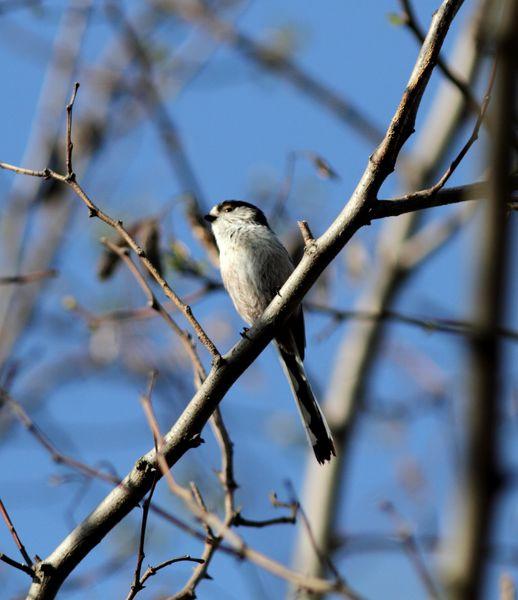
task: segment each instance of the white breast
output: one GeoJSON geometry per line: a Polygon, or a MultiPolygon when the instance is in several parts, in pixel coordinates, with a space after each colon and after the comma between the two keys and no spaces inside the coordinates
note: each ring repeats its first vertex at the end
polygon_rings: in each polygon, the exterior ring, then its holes
{"type": "Polygon", "coordinates": [[[238,312],[247,323],[252,323],[259,317],[294,269],[287,252],[270,229],[260,226],[242,227],[224,237],[217,236],[218,245],[220,249],[220,267],[224,284],[238,312]]]}

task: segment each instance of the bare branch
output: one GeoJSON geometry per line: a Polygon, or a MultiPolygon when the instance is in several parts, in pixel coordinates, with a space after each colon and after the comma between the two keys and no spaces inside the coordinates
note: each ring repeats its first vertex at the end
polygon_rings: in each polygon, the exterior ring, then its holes
{"type": "Polygon", "coordinates": [[[33,563],[20,538],[15,528],[4,504],[0,498],[0,513],[5,522],[10,533],[27,566],[30,570],[33,574],[33,563]]]}
{"type": "Polygon", "coordinates": [[[160,139],[166,151],[166,156],[178,180],[186,193],[186,215],[190,226],[195,236],[206,250],[213,263],[218,264],[219,254],[211,229],[203,218],[204,212],[203,206],[205,202],[202,189],[186,151],[177,126],[170,113],[155,82],[153,75],[153,62],[148,53],[145,43],[139,36],[138,31],[134,28],[119,4],[111,1],[106,4],[106,10],[109,18],[113,25],[119,29],[130,54],[135,57],[140,69],[140,80],[134,90],[135,95],[143,104],[156,127],[160,139]]]}
{"type": "Polygon", "coordinates": [[[75,178],[72,161],[73,146],[72,137],[72,111],[80,84],[77,81],[74,85],[73,93],[70,100],[66,107],[67,117],[66,140],[66,161],[67,177],[71,179],[75,178]]]}
{"type": "Polygon", "coordinates": [[[54,269],[49,269],[42,271],[37,271],[21,275],[7,276],[0,276],[0,285],[21,284],[25,284],[30,283],[44,279],[57,277],[58,271],[54,269]]]}
{"type": "Polygon", "coordinates": [[[7,555],[1,552],[0,553],[0,561],[5,563],[12,567],[22,571],[32,577],[34,576],[34,573],[32,567],[29,567],[11,558],[7,555]]]}
{"type": "MultiPolygon", "coordinates": [[[[467,107],[474,112],[480,112],[480,107],[468,84],[454,73],[443,59],[442,57],[439,57],[437,65],[447,79],[461,92],[465,99],[467,107]]],[[[410,0],[399,0],[403,10],[402,18],[405,24],[415,36],[421,45],[425,39],[425,35],[416,17],[412,4],[410,0]]]]}
{"type": "MultiPolygon", "coordinates": [[[[409,194],[399,201],[403,200],[408,203],[407,206],[412,206],[413,202],[425,201],[437,196],[437,195],[447,182],[478,137],[479,131],[487,110],[491,96],[491,90],[493,86],[496,70],[496,63],[495,63],[490,77],[486,93],[477,119],[472,132],[469,138],[455,158],[437,182],[430,188],[409,194]]],[[[376,215],[376,207],[372,212],[376,215]]],[[[420,205],[424,208],[428,207],[425,205],[420,205]]],[[[373,218],[377,218],[375,215],[373,218]]]]}
{"type": "MultiPolygon", "coordinates": [[[[409,194],[390,200],[377,200],[369,215],[371,219],[378,219],[393,216],[397,216],[421,210],[458,203],[465,201],[484,199],[488,197],[488,182],[481,182],[467,185],[443,189],[434,193],[430,193],[430,188],[409,194]]],[[[512,190],[516,191],[518,188],[518,175],[509,175],[508,180],[512,190]]],[[[513,203],[510,198],[507,204],[508,210],[515,210],[513,203]]]]}
{"type": "Polygon", "coordinates": [[[381,509],[389,515],[395,524],[398,536],[402,543],[404,549],[416,572],[427,592],[429,598],[440,599],[441,595],[434,580],[431,575],[420,553],[415,537],[410,530],[409,526],[404,521],[391,502],[386,501],[381,504],[381,509]]]}
{"type": "Polygon", "coordinates": [[[288,484],[288,489],[290,490],[296,504],[297,504],[303,526],[310,544],[319,561],[324,569],[328,569],[333,574],[337,581],[342,581],[342,578],[331,557],[331,556],[320,547],[315,537],[309,520],[304,509],[296,496],[294,488],[290,481],[288,484]]]}
{"type": "Polygon", "coordinates": [[[233,515],[227,516],[222,522],[216,514],[208,511],[196,487],[193,485],[193,494],[176,482],[172,475],[162,450],[165,439],[161,437],[156,419],[153,412],[149,397],[145,396],[141,399],[148,421],[154,437],[158,437],[156,454],[158,465],[172,493],[182,499],[190,510],[207,528],[208,537],[211,541],[206,544],[206,549],[202,557],[206,562],[199,566],[202,570],[199,574],[195,573],[191,579],[181,591],[172,596],[170,600],[177,600],[192,598],[197,583],[205,576],[208,564],[215,551],[209,545],[216,547],[224,537],[239,553],[243,557],[255,563],[263,568],[301,588],[319,593],[334,592],[345,598],[356,600],[360,598],[355,592],[348,587],[341,577],[337,577],[335,581],[329,581],[322,579],[309,577],[291,570],[261,553],[247,546],[243,539],[231,530],[233,515]]]}
{"type": "Polygon", "coordinates": [[[263,520],[256,520],[248,519],[242,516],[241,511],[237,511],[232,525],[239,526],[244,526],[248,527],[261,528],[279,524],[295,524],[297,520],[297,516],[300,508],[298,501],[294,500],[287,502],[279,501],[276,494],[272,493],[270,496],[270,501],[273,507],[278,508],[288,509],[290,513],[289,515],[263,520]]]}
{"type": "Polygon", "coordinates": [[[191,324],[198,338],[211,354],[215,361],[220,360],[220,354],[193,314],[191,308],[180,299],[160,274],[145,252],[124,227],[122,221],[117,221],[105,213],[93,203],[77,181],[47,168],[42,171],[38,171],[17,167],[0,161],[0,168],[20,174],[54,180],[68,185],[88,208],[90,217],[96,217],[117,231],[131,249],[136,253],[143,264],[162,289],[164,293],[180,310],[191,324]]]}
{"type": "MultiPolygon", "coordinates": [[[[144,586],[143,584],[145,580],[141,579],[141,572],[142,566],[145,556],[144,548],[146,531],[147,524],[150,505],[157,484],[157,480],[155,478],[147,497],[143,504],[141,526],[138,549],[137,561],[135,569],[133,581],[130,590],[125,600],[132,600],[144,586]]],[[[168,563],[172,564],[173,560],[168,563]]]]}
{"type": "Polygon", "coordinates": [[[24,427],[49,454],[52,460],[57,464],[63,464],[76,470],[88,477],[92,477],[103,480],[109,483],[116,484],[120,483],[120,480],[112,474],[96,469],[82,462],[61,453],[39,428],[28,415],[19,402],[13,399],[4,389],[0,388],[0,405],[5,404],[15,415],[24,427]]]}
{"type": "MultiPolygon", "coordinates": [[[[467,321],[451,319],[442,319],[431,317],[426,318],[413,316],[390,310],[385,310],[377,312],[371,311],[349,310],[343,310],[313,302],[307,302],[303,305],[309,310],[330,315],[334,320],[339,321],[354,319],[354,320],[377,321],[393,321],[419,327],[429,332],[440,332],[471,337],[476,332],[476,323],[472,321],[467,321]]],[[[498,327],[495,334],[514,341],[518,341],[518,332],[504,327],[498,327]]]]}
{"type": "Polygon", "coordinates": [[[180,562],[193,562],[201,565],[205,561],[201,558],[195,558],[188,555],[184,555],[186,556],[170,559],[162,562],[155,566],[151,566],[147,568],[142,577],[139,583],[143,586],[148,579],[159,571],[173,564],[180,562]]]}

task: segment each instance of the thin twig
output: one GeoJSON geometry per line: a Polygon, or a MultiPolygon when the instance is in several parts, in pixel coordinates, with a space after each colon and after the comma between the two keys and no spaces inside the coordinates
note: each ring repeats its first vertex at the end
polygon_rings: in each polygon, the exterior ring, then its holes
{"type": "Polygon", "coordinates": [[[110,483],[119,484],[120,482],[119,478],[111,474],[92,467],[60,452],[28,415],[20,403],[10,396],[4,389],[0,388],[0,405],[5,404],[14,414],[25,428],[48,453],[53,461],[59,465],[63,464],[68,466],[88,477],[92,477],[103,480],[110,483]]]}
{"type": "MultiPolygon", "coordinates": [[[[162,451],[163,439],[152,407],[150,394],[141,397],[141,401],[148,423],[153,435],[156,451],[158,465],[167,482],[170,489],[190,506],[195,506],[196,510],[204,514],[208,512],[199,490],[195,484],[191,483],[191,491],[179,485],[173,477],[162,451]]],[[[222,540],[221,536],[215,535],[210,524],[204,520],[200,519],[206,531],[205,547],[199,565],[181,590],[172,597],[176,600],[192,598],[197,585],[204,579],[208,578],[207,570],[212,559],[222,540]]],[[[227,523],[230,525],[231,519],[227,523]]]]}
{"type": "MultiPolygon", "coordinates": [[[[137,308],[123,308],[111,310],[102,314],[94,314],[83,306],[73,297],[66,297],[63,302],[65,308],[70,311],[76,314],[88,324],[88,326],[94,329],[104,322],[117,322],[152,319],[159,316],[155,310],[149,306],[145,306],[137,308]]],[[[207,295],[207,293],[217,291],[223,289],[221,284],[216,284],[208,283],[193,292],[185,296],[185,300],[190,304],[194,304],[207,295]]],[[[166,302],[163,309],[173,311],[178,309],[172,302],[166,302]]]]}
{"type": "Polygon", "coordinates": [[[80,86],[79,82],[76,82],[69,102],[66,107],[67,117],[66,140],[66,161],[67,177],[71,179],[76,178],[73,170],[72,155],[73,151],[72,132],[72,114],[73,108],[77,94],[77,92],[80,86]]]}
{"type": "MultiPolygon", "coordinates": [[[[110,250],[118,255],[126,264],[148,298],[148,305],[159,314],[180,338],[193,364],[195,385],[198,388],[206,378],[206,373],[190,337],[186,332],[182,331],[157,299],[150,287],[130,257],[127,250],[119,247],[108,240],[104,239],[102,241],[110,250]]],[[[233,471],[233,444],[224,422],[219,407],[211,417],[211,423],[214,435],[221,449],[222,461],[222,468],[218,475],[225,494],[225,500],[226,520],[231,523],[236,514],[234,498],[234,493],[237,487],[233,471]]],[[[217,541],[210,539],[210,550],[203,554],[204,562],[194,572],[189,584],[189,589],[195,587],[205,574],[212,556],[221,540],[217,541]]],[[[147,414],[152,415],[149,393],[142,401],[147,414]]],[[[159,430],[154,430],[155,440],[159,439],[159,430]]],[[[151,423],[156,423],[155,419],[149,418],[151,423]]]]}
{"type": "MultiPolygon", "coordinates": [[[[4,390],[0,388],[0,400],[10,408],[19,419],[22,424],[50,456],[53,461],[57,464],[63,464],[77,471],[87,477],[100,480],[117,486],[122,484],[121,480],[117,475],[97,469],[62,453],[58,451],[49,439],[34,422],[30,418],[20,404],[15,400],[4,390]]],[[[150,510],[165,520],[171,523],[183,531],[194,537],[203,541],[205,539],[203,535],[189,525],[152,502],[150,510]]],[[[227,553],[236,554],[231,548],[221,548],[227,553]]]]}
{"type": "Polygon", "coordinates": [[[166,310],[157,298],[150,286],[131,258],[128,249],[117,245],[106,238],[101,238],[101,242],[111,251],[120,257],[133,275],[146,296],[148,300],[148,306],[159,315],[179,338],[187,353],[193,365],[195,379],[195,383],[204,379],[206,375],[202,364],[192,340],[191,336],[181,328],[166,310]]]}
{"type": "Polygon", "coordinates": [[[32,577],[34,576],[34,572],[32,568],[17,561],[13,559],[4,553],[0,551],[0,561],[5,563],[12,567],[24,572],[32,577]]]}
{"type": "MultiPolygon", "coordinates": [[[[343,310],[314,302],[305,302],[304,307],[311,311],[327,314],[331,316],[335,321],[353,320],[376,321],[393,321],[419,327],[429,332],[441,332],[451,334],[467,336],[469,337],[473,335],[476,329],[476,323],[470,321],[451,319],[443,319],[432,317],[420,317],[404,314],[393,310],[373,311],[343,310]]],[[[518,332],[507,328],[498,327],[496,333],[500,336],[514,341],[518,341],[518,332]]]]}
{"type": "MultiPolygon", "coordinates": [[[[426,190],[421,190],[412,194],[409,194],[398,200],[404,200],[410,203],[417,201],[426,200],[434,197],[440,192],[452,175],[477,139],[479,134],[480,128],[487,111],[491,97],[491,91],[495,80],[496,72],[496,62],[495,60],[489,79],[485,96],[471,134],[467,141],[443,174],[435,184],[426,190]]],[[[376,212],[375,206],[373,209],[373,216],[376,212]]],[[[378,218],[375,215],[371,218],[378,218]]]]}
{"type": "Polygon", "coordinates": [[[270,495],[270,501],[273,507],[288,509],[290,513],[289,515],[263,520],[253,520],[242,517],[241,512],[237,512],[232,525],[239,526],[244,526],[258,528],[266,527],[271,525],[284,524],[296,524],[298,512],[300,507],[299,502],[295,500],[288,502],[279,501],[274,491],[270,495]]]}
{"type": "Polygon", "coordinates": [[[442,597],[434,580],[431,575],[422,557],[415,539],[408,526],[397,511],[395,507],[391,502],[385,501],[379,506],[392,520],[395,526],[398,536],[402,543],[406,553],[414,567],[428,594],[431,598],[438,599],[442,597]]]}
{"type": "Polygon", "coordinates": [[[200,564],[204,564],[204,560],[201,558],[195,558],[188,555],[184,555],[186,556],[166,560],[159,564],[155,566],[149,566],[141,578],[140,583],[142,586],[150,577],[154,575],[159,571],[173,564],[180,562],[192,562],[200,564]]]}
{"type": "Polygon", "coordinates": [[[331,558],[330,554],[325,554],[319,546],[313,533],[311,525],[305,511],[296,495],[294,487],[290,481],[286,482],[287,487],[293,498],[293,502],[297,504],[302,523],[306,531],[310,543],[318,559],[325,569],[327,568],[334,576],[337,583],[343,584],[345,582],[331,558]]]}
{"type": "Polygon", "coordinates": [[[216,347],[207,335],[192,312],[191,307],[183,302],[170,287],[147,256],[145,252],[124,227],[122,221],[116,221],[95,205],[75,179],[71,179],[48,168],[39,171],[19,167],[6,163],[0,162],[0,168],[20,174],[54,180],[68,185],[88,208],[90,217],[96,217],[117,231],[127,244],[137,255],[145,267],[162,289],[164,293],[180,310],[191,324],[198,338],[211,354],[214,361],[218,362],[222,358],[216,347]]]}
{"type": "Polygon", "coordinates": [[[133,600],[139,591],[143,589],[143,582],[141,578],[141,572],[142,566],[145,556],[144,546],[149,510],[151,502],[155,489],[156,489],[157,479],[155,478],[149,493],[143,504],[141,526],[138,549],[137,561],[135,569],[133,581],[131,585],[130,590],[125,600],[133,600]]]}
{"type": "Polygon", "coordinates": [[[138,82],[133,91],[138,100],[143,104],[156,128],[161,141],[166,151],[166,158],[170,164],[178,180],[186,193],[186,217],[194,235],[206,250],[213,263],[217,265],[219,260],[219,253],[211,229],[203,218],[205,202],[201,186],[190,161],[177,127],[162,97],[162,93],[155,81],[153,59],[149,54],[147,47],[147,42],[140,37],[139,32],[131,23],[118,3],[110,1],[106,5],[107,14],[111,22],[119,29],[130,52],[135,58],[140,69],[138,82]]]}
{"type": "MultiPolygon", "coordinates": [[[[160,436],[157,451],[157,462],[168,485],[173,494],[179,497],[184,501],[191,512],[203,523],[213,531],[215,536],[224,538],[239,552],[241,556],[255,563],[274,574],[287,580],[301,589],[308,590],[320,593],[334,592],[345,598],[356,599],[361,598],[343,580],[329,581],[324,579],[309,577],[291,570],[261,553],[247,546],[243,539],[232,531],[230,527],[232,523],[227,520],[223,521],[215,514],[209,511],[197,501],[193,497],[191,492],[177,483],[173,477],[162,450],[164,440],[160,436]]],[[[154,436],[159,435],[159,428],[149,398],[143,396],[141,401],[151,430],[154,436]]],[[[192,597],[192,589],[185,589],[173,596],[168,600],[192,597]]]]}
{"type": "MultiPolygon", "coordinates": [[[[377,199],[369,215],[370,219],[379,219],[391,216],[398,216],[421,210],[467,201],[483,199],[487,199],[488,195],[488,182],[484,181],[462,186],[442,189],[431,194],[429,188],[391,199],[377,199]]],[[[508,178],[512,193],[518,191],[518,175],[515,173],[508,178]]],[[[516,210],[515,204],[510,198],[507,204],[508,210],[516,210]]]]}
{"type": "Polygon", "coordinates": [[[292,150],[287,155],[284,170],[284,175],[278,190],[272,207],[270,211],[270,222],[275,222],[285,213],[286,207],[293,185],[296,163],[299,158],[304,158],[308,160],[316,170],[321,177],[327,179],[338,179],[339,177],[335,170],[331,166],[328,161],[314,151],[308,150],[292,150]]]}
{"type": "Polygon", "coordinates": [[[58,271],[54,269],[47,269],[49,270],[36,271],[29,273],[19,275],[9,276],[0,276],[0,285],[19,284],[25,284],[34,282],[49,278],[53,278],[58,275],[58,271]]]}
{"type": "Polygon", "coordinates": [[[24,559],[27,566],[32,573],[33,563],[21,540],[2,500],[0,498],[0,512],[20,553],[24,559]]]}

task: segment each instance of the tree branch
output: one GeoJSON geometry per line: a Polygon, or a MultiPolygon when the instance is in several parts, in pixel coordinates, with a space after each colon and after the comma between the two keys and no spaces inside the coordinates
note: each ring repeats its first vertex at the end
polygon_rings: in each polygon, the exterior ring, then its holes
{"type": "Polygon", "coordinates": [[[24,175],[54,180],[68,185],[88,208],[90,217],[96,217],[114,229],[123,238],[126,243],[137,255],[150,274],[160,286],[165,294],[180,310],[191,324],[198,338],[216,361],[221,358],[217,349],[205,332],[193,314],[191,308],[180,299],[160,274],[145,252],[125,228],[122,221],[113,219],[94,204],[83,189],[75,179],[46,168],[42,170],[33,170],[15,166],[4,162],[0,162],[0,168],[24,175]]]}
{"type": "MultiPolygon", "coordinates": [[[[470,321],[451,319],[443,319],[431,317],[418,317],[397,312],[392,310],[374,311],[344,310],[312,302],[306,302],[304,305],[308,310],[330,315],[335,321],[343,321],[352,319],[356,320],[375,321],[383,321],[388,320],[418,327],[430,332],[440,332],[466,336],[469,337],[473,336],[476,331],[476,322],[470,321]]],[[[499,326],[495,331],[497,335],[508,339],[512,341],[518,341],[518,331],[499,326]]]]}
{"type": "MultiPolygon", "coordinates": [[[[396,216],[430,208],[448,205],[466,201],[485,199],[488,197],[488,181],[476,183],[444,189],[435,192],[431,192],[432,188],[416,192],[390,200],[377,200],[368,216],[372,219],[378,219],[392,216],[396,216]]],[[[512,191],[516,192],[518,189],[518,174],[509,175],[509,184],[512,191]]],[[[516,210],[510,197],[507,204],[509,210],[516,210]]]]}
{"type": "MultiPolygon", "coordinates": [[[[439,57],[437,65],[447,79],[461,92],[465,99],[467,107],[475,112],[480,112],[480,107],[469,86],[466,82],[461,79],[454,73],[443,59],[439,57]]],[[[409,0],[399,0],[402,6],[404,23],[414,35],[421,45],[426,37],[416,17],[412,4],[409,0]]]]}
{"type": "Polygon", "coordinates": [[[0,498],[0,513],[16,545],[26,564],[28,569],[33,573],[33,563],[20,538],[15,528],[4,504],[0,498]]]}
{"type": "Polygon", "coordinates": [[[4,553],[0,552],[0,561],[5,563],[12,567],[22,571],[32,577],[35,575],[32,568],[13,559],[4,553]]]}
{"type": "Polygon", "coordinates": [[[22,275],[6,276],[0,276],[0,285],[23,284],[31,283],[37,281],[44,279],[56,277],[58,274],[57,270],[53,269],[49,269],[42,271],[36,271],[28,273],[22,275]]]}

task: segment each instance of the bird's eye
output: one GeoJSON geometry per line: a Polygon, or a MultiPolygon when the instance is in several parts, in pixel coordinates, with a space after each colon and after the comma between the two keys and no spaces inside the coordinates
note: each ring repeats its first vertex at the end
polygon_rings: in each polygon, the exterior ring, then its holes
{"type": "Polygon", "coordinates": [[[228,206],[223,209],[226,213],[232,212],[233,208],[234,207],[228,206]]]}

